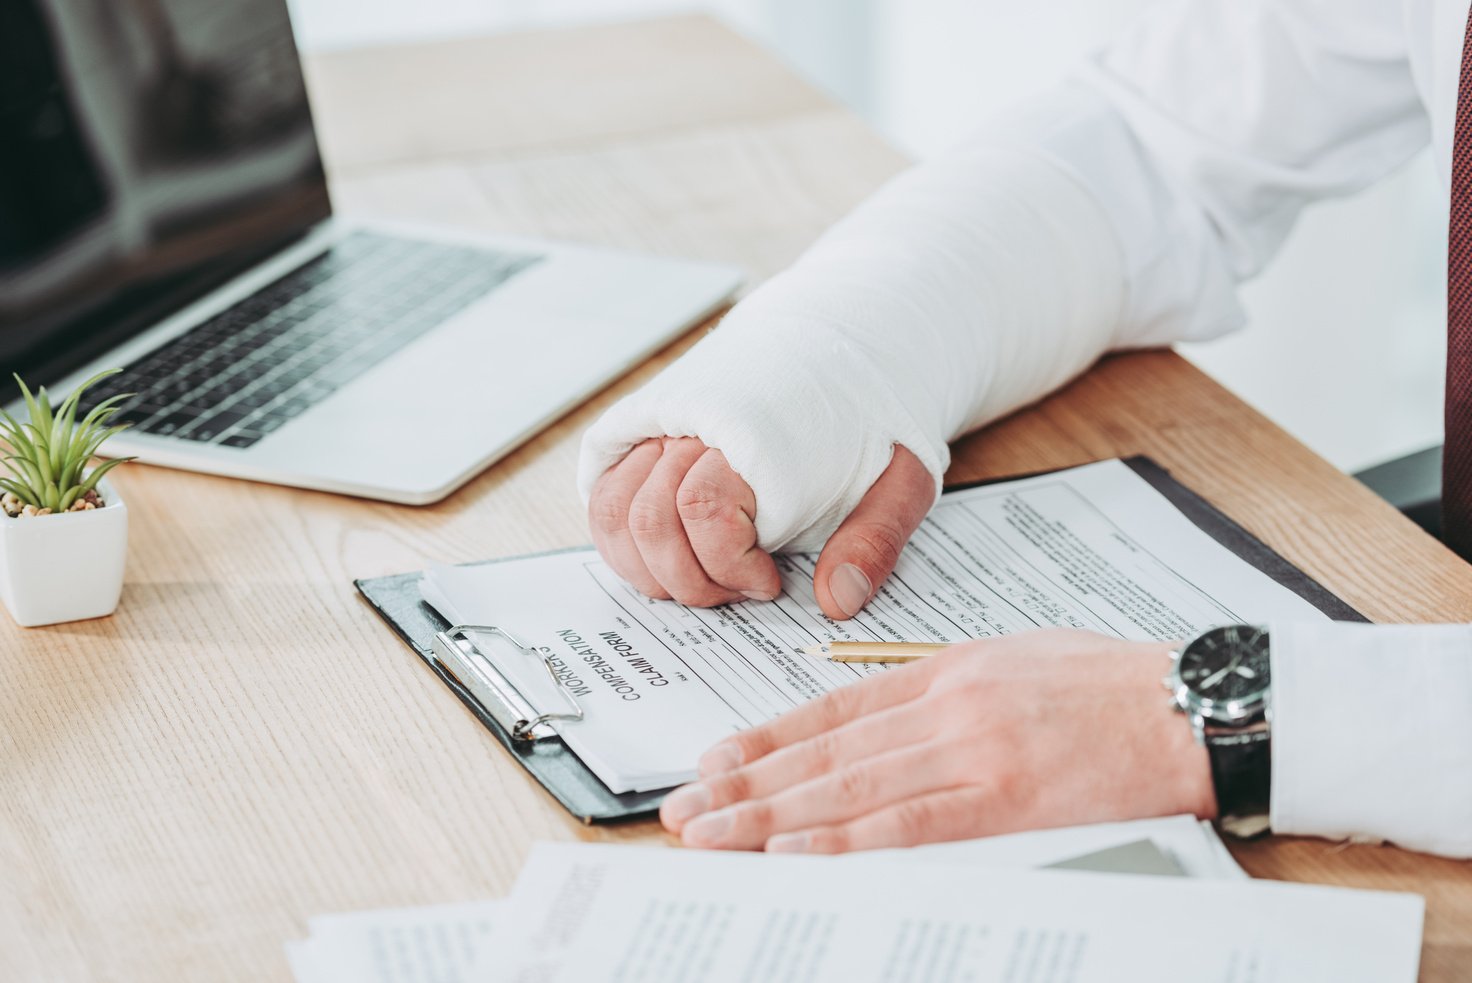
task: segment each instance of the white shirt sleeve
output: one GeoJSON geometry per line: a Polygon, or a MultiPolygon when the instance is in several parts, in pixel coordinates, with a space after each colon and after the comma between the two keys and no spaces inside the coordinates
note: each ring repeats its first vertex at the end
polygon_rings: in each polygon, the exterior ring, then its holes
{"type": "Polygon", "coordinates": [[[1332,623],[1270,625],[1273,694],[1271,824],[1276,832],[1395,843],[1408,848],[1465,858],[1472,857],[1472,625],[1408,626],[1332,623]]]}

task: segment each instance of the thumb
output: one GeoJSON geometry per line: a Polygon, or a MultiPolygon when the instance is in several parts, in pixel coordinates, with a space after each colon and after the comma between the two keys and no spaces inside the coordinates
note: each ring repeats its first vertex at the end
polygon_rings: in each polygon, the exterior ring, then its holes
{"type": "Polygon", "coordinates": [[[915,455],[904,447],[896,444],[890,464],[825,545],[815,568],[814,589],[818,603],[828,616],[841,621],[852,617],[863,607],[893,570],[903,547],[928,512],[935,499],[935,480],[915,455]]]}

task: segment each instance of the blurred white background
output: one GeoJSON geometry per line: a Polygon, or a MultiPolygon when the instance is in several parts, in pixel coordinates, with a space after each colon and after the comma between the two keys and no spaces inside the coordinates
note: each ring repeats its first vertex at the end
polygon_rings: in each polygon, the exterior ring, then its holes
{"type": "MultiPolygon", "coordinates": [[[[1008,0],[315,0],[291,0],[300,42],[308,51],[708,10],[769,48],[918,158],[941,151],[982,117],[1059,78],[1080,55],[1102,42],[1153,0],[1065,0],[1023,4],[1008,0]]],[[[1444,210],[1430,162],[1424,155],[1401,174],[1352,200],[1321,205],[1308,213],[1269,272],[1244,290],[1252,321],[1244,332],[1208,345],[1183,346],[1184,353],[1341,468],[1353,470],[1439,442],[1444,344],[1444,210]]]]}

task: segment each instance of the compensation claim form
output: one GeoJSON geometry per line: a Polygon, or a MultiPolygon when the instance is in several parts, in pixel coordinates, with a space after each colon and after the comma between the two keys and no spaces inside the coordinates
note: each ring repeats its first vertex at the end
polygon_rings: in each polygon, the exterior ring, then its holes
{"type": "MultiPolygon", "coordinates": [[[[424,598],[454,624],[496,625],[546,653],[561,683],[584,706],[585,720],[557,725],[568,746],[615,792],[663,788],[694,779],[697,755],[720,739],[886,667],[838,664],[800,654],[803,647],[834,640],[955,642],[1050,626],[1081,628],[1132,639],[1178,640],[1217,624],[1327,619],[1321,611],[1213,539],[1124,462],[1106,461],[1059,472],[949,493],[933,508],[870,605],[851,621],[835,622],[824,615],[812,596],[813,553],[777,556],[785,593],[777,600],[701,609],[645,598],[619,578],[590,548],[465,567],[435,566],[421,583],[424,598]]],[[[480,645],[537,706],[557,707],[558,699],[544,665],[488,638],[480,645]]]]}

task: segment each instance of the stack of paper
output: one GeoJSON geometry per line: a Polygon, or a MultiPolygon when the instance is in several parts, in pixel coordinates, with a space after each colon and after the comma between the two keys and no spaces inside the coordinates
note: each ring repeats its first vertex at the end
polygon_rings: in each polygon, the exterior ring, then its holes
{"type": "Polygon", "coordinates": [[[538,845],[510,899],[328,916],[311,920],[311,938],[286,947],[298,983],[488,983],[505,979],[594,980],[992,980],[1085,983],[1095,980],[1177,980],[1184,964],[1214,983],[1314,980],[1408,982],[1416,977],[1422,908],[1419,898],[1247,882],[1209,825],[1185,816],[1037,832],[834,858],[794,858],[641,848],[538,845]],[[1179,873],[1182,877],[1119,877],[1138,871],[1179,873]],[[1105,873],[1025,872],[1039,866],[1105,873]]]}
{"type": "Polygon", "coordinates": [[[1417,976],[1423,908],[1419,897],[1273,882],[1199,880],[1051,870],[980,869],[953,863],[916,863],[897,858],[831,858],[541,843],[535,847],[510,898],[494,947],[481,951],[474,979],[579,983],[595,980],[653,983],[787,981],[811,983],[996,981],[1000,983],[1169,983],[1198,979],[1218,983],[1412,983],[1417,976]]]}
{"type": "Polygon", "coordinates": [[[547,653],[566,693],[558,693],[541,661],[486,637],[476,639],[500,670],[541,709],[562,709],[570,693],[586,711],[585,719],[556,728],[572,750],[614,792],[659,789],[692,780],[698,755],[721,739],[884,667],[840,664],[801,655],[798,649],[832,640],[953,642],[1044,626],[1078,627],[1135,639],[1178,640],[1220,623],[1326,619],[1321,611],[1217,542],[1123,462],[1107,461],[1053,474],[947,494],[906,547],[894,574],[858,618],[840,623],[827,619],[812,597],[815,555],[778,556],[785,594],[776,601],[700,609],[644,598],[588,549],[476,566],[433,568],[422,581],[423,597],[453,624],[499,626],[547,653]]]}

